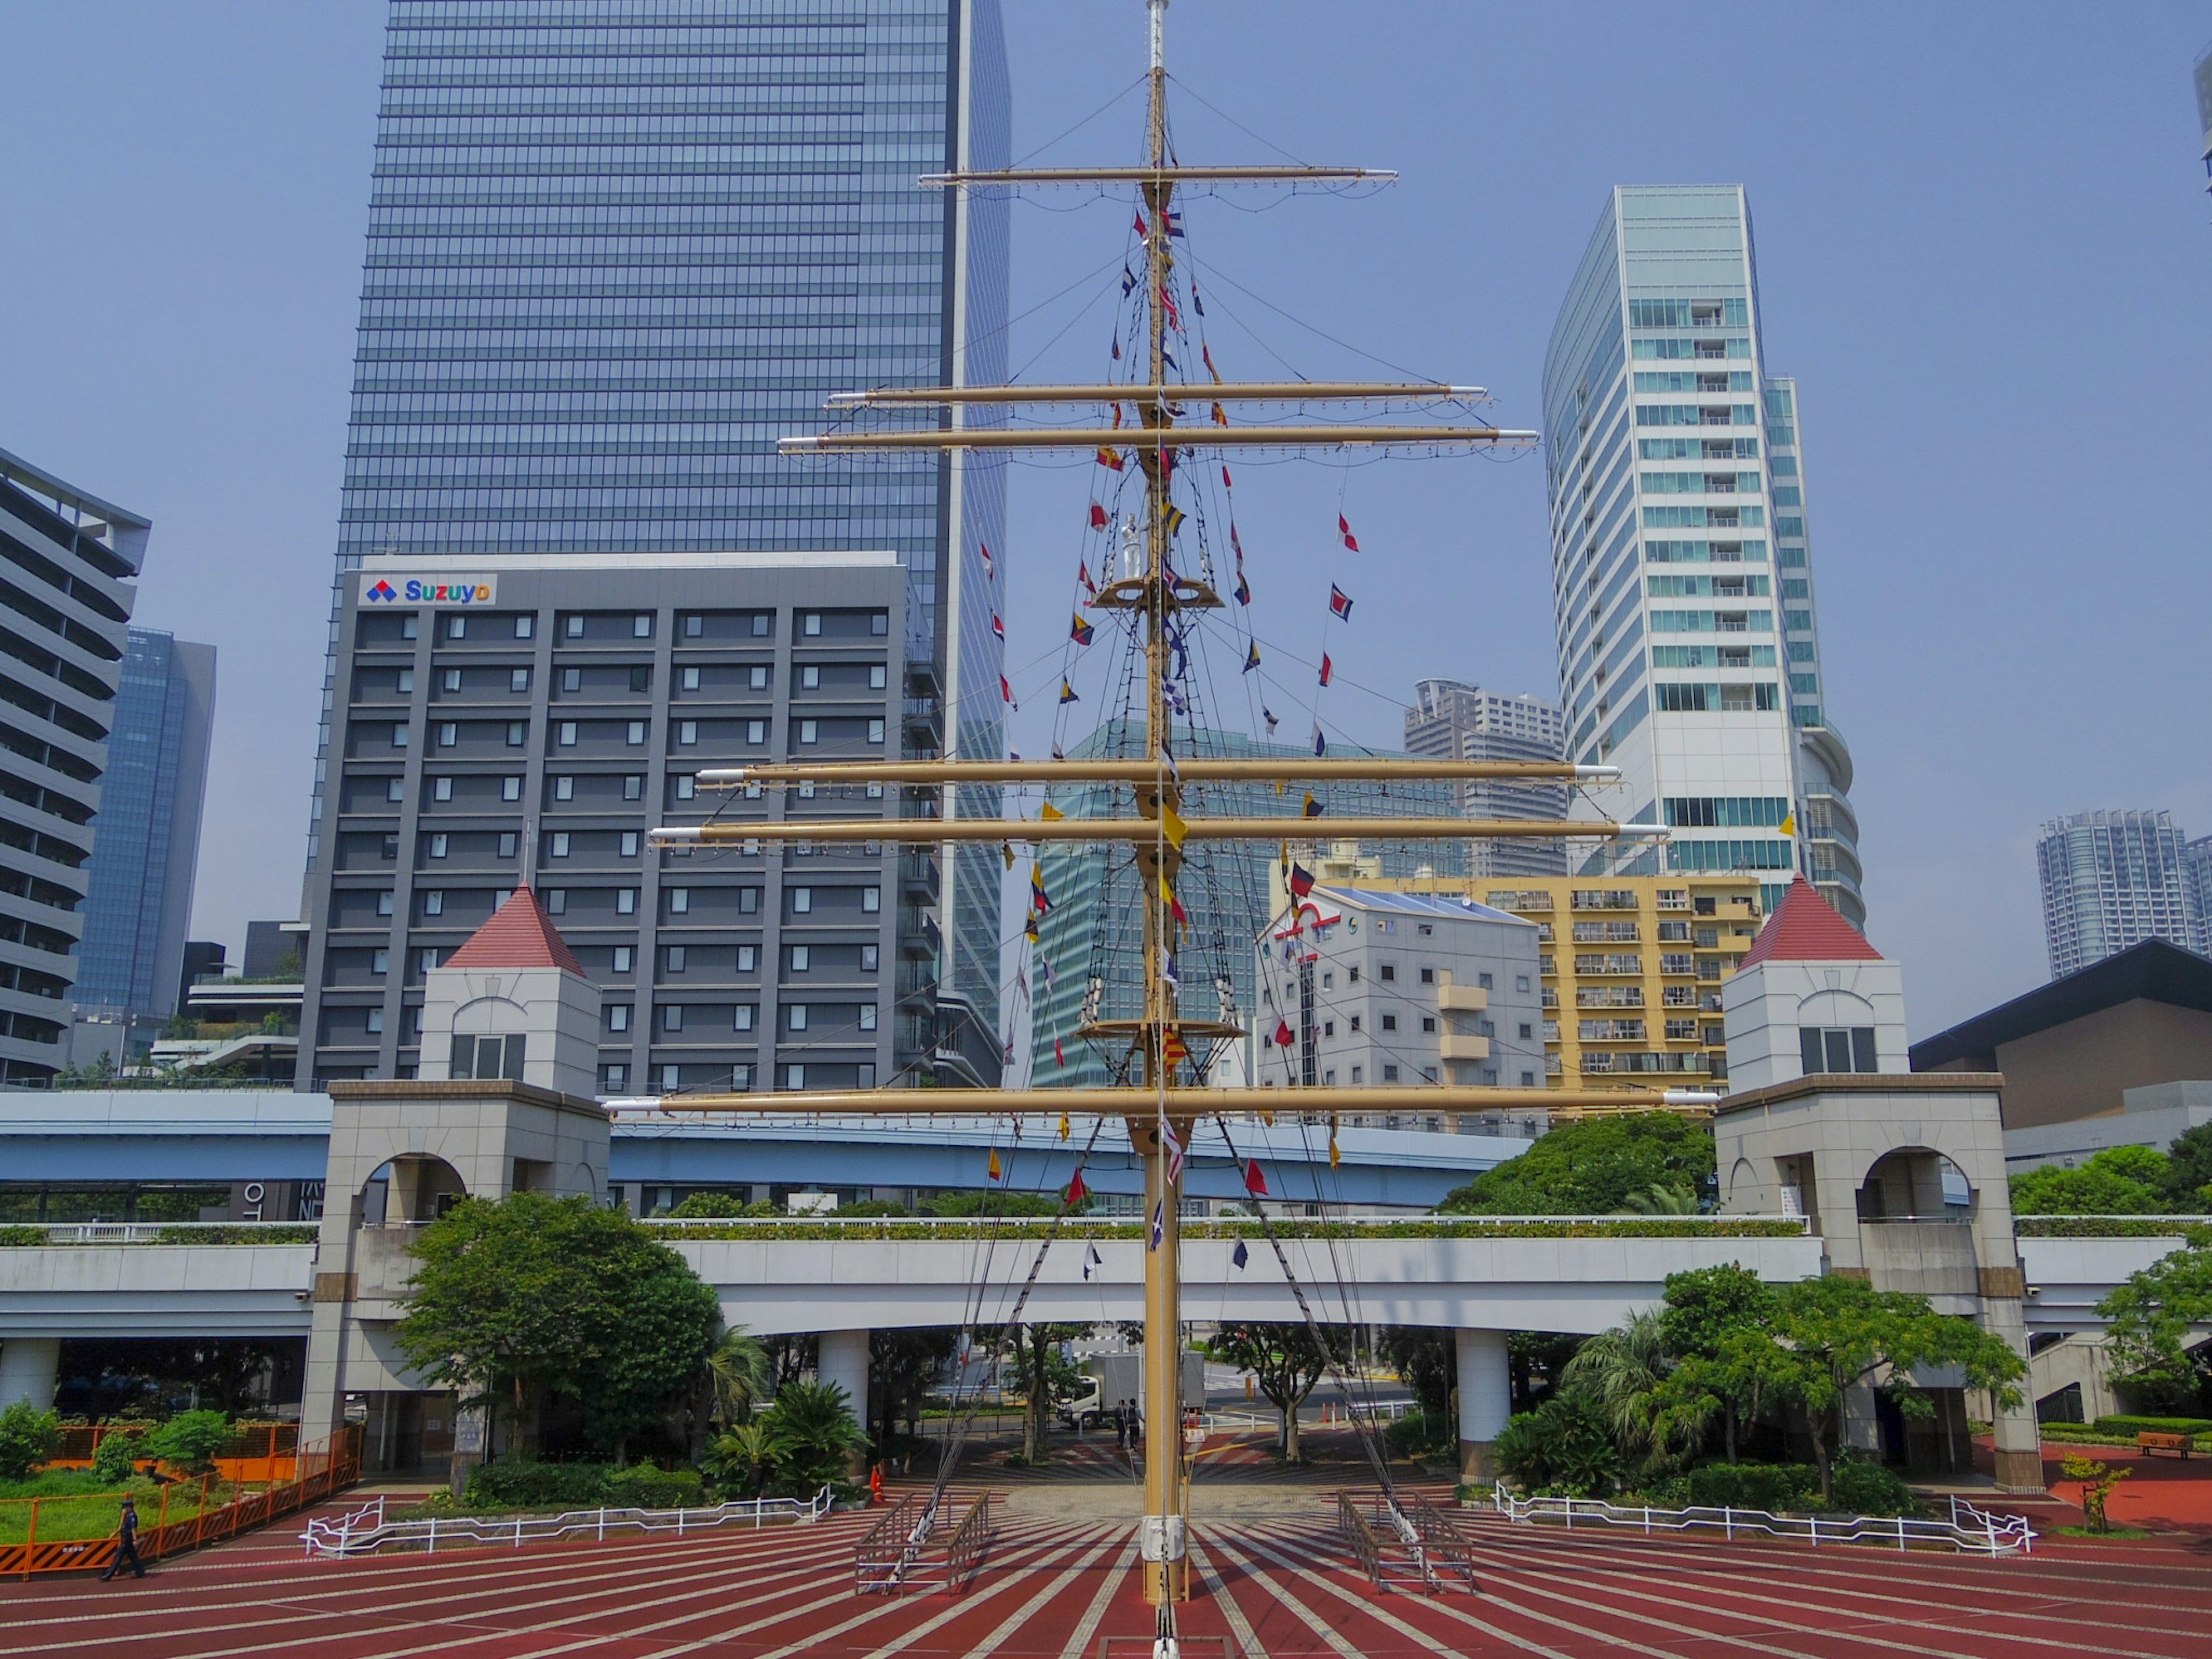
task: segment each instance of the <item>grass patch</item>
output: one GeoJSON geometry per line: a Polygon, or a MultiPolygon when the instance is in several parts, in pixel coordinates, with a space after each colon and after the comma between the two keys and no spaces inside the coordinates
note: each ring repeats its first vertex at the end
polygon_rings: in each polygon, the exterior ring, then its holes
{"type": "Polygon", "coordinates": [[[2046,1529],[2052,1535],[2091,1539],[2137,1540],[2149,1538],[2155,1535],[2148,1530],[2117,1526],[2100,1530],[2087,1526],[2063,1525],[2046,1529]]]}
{"type": "MultiPolygon", "coordinates": [[[[136,1499],[143,1534],[162,1521],[161,1490],[151,1480],[136,1480],[119,1491],[87,1470],[54,1473],[1,1488],[0,1545],[25,1543],[30,1540],[33,1496],[37,1498],[37,1539],[42,1542],[111,1537],[116,1530],[122,1498],[126,1494],[136,1499]],[[58,1490],[29,1493],[22,1488],[56,1483],[58,1490]]],[[[198,1481],[178,1482],[168,1487],[167,1522],[190,1519],[200,1513],[202,1488],[198,1481]]],[[[223,1482],[210,1482],[205,1493],[207,1509],[214,1510],[231,1500],[235,1490],[223,1482]]]]}

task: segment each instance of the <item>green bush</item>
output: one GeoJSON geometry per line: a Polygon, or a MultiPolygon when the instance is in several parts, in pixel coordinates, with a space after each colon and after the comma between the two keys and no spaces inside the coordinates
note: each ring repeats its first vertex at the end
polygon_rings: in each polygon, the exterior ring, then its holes
{"type": "Polygon", "coordinates": [[[142,1455],[139,1436],[111,1428],[101,1435],[93,1452],[92,1465],[94,1472],[108,1486],[119,1486],[136,1472],[137,1459],[142,1455]]]}
{"type": "Polygon", "coordinates": [[[1548,1401],[1536,1411],[1511,1417],[1494,1443],[1494,1454],[1501,1473],[1527,1491],[1588,1496],[1611,1490],[1620,1472],[1619,1453],[1598,1412],[1577,1395],[1560,1395],[1548,1401]]]}
{"type": "Polygon", "coordinates": [[[192,1474],[204,1474],[212,1470],[215,1455],[233,1437],[234,1428],[227,1413],[211,1410],[195,1410],[178,1413],[145,1437],[144,1455],[166,1460],[192,1474]]]}
{"type": "Polygon", "coordinates": [[[530,1462],[506,1462],[482,1464],[471,1472],[466,1492],[468,1503],[502,1508],[555,1510],[598,1507],[607,1502],[609,1467],[595,1463],[543,1463],[530,1462]]]}
{"type": "Polygon", "coordinates": [[[1832,1468],[1831,1509],[1846,1514],[1875,1516],[1911,1516],[1922,1514],[1922,1505],[1900,1476],[1887,1466],[1875,1462],[1851,1459],[1838,1461],[1832,1468]]]}
{"type": "Polygon", "coordinates": [[[1779,1512],[1803,1507],[1809,1497],[1818,1492],[1817,1470],[1808,1465],[1744,1462],[1704,1464],[1652,1487],[1647,1495],[1655,1505],[1668,1507],[1722,1506],[1779,1512]]]}
{"type": "Polygon", "coordinates": [[[24,1480],[33,1467],[50,1459],[60,1447],[62,1437],[58,1414],[51,1409],[40,1410],[19,1399],[0,1412],[0,1480],[18,1481],[24,1480]]]}
{"type": "Polygon", "coordinates": [[[1386,1425],[1382,1437],[1391,1456],[1413,1460],[1456,1449],[1456,1427],[1443,1416],[1432,1417],[1420,1411],[1411,1411],[1386,1425]]]}
{"type": "Polygon", "coordinates": [[[702,1478],[696,1469],[664,1470],[647,1462],[610,1472],[605,1480],[605,1502],[610,1505],[659,1510],[699,1506],[704,1503],[702,1478]]]}
{"type": "Polygon", "coordinates": [[[2212,1419],[2198,1417],[2113,1414],[2099,1417],[2091,1426],[2102,1434],[2123,1436],[2130,1442],[2135,1435],[2144,1432],[2196,1435],[2212,1434],[2212,1419]]]}
{"type": "Polygon", "coordinates": [[[0,1225],[0,1247],[33,1247],[45,1245],[48,1241],[48,1232],[43,1226],[19,1224],[0,1225]]]}

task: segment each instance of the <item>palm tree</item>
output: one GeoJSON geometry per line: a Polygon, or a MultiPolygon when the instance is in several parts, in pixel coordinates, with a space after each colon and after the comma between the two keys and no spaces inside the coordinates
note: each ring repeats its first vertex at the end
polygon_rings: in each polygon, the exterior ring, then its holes
{"type": "Polygon", "coordinates": [[[726,1428],[746,1421],[769,1393],[769,1360],[763,1343],[740,1327],[726,1330],[708,1361],[712,1398],[711,1413],[714,1420],[726,1428]]]}
{"type": "Polygon", "coordinates": [[[741,1483],[748,1492],[757,1492],[775,1453],[772,1427],[763,1420],[740,1423],[724,1430],[708,1446],[702,1460],[704,1471],[721,1486],[741,1483]]]}
{"type": "Polygon", "coordinates": [[[801,1493],[838,1480],[846,1474],[848,1455],[866,1448],[866,1439],[853,1414],[846,1390],[834,1384],[799,1382],[786,1384],[761,1417],[769,1437],[774,1466],[781,1483],[801,1493]]]}
{"type": "Polygon", "coordinates": [[[1698,1407],[1668,1397],[1663,1386],[1677,1358],[1668,1348],[1659,1313],[1647,1311],[1632,1315],[1626,1323],[1593,1337],[1581,1346],[1562,1371],[1561,1388],[1590,1400],[1623,1449],[1645,1451],[1648,1467],[1658,1467],[1698,1443],[1706,1425],[1698,1407]]]}
{"type": "Polygon", "coordinates": [[[1700,1201],[1695,1188],[1686,1183],[1671,1186],[1655,1182],[1648,1188],[1627,1194],[1619,1213],[1654,1216],[1691,1216],[1699,1213],[1700,1201]]]}

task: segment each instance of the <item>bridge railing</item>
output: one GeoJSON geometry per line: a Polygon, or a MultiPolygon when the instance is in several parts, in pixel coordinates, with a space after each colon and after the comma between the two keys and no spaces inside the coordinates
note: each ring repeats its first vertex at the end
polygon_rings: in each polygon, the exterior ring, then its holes
{"type": "MultiPolygon", "coordinates": [[[[1267,1237],[1358,1242],[1370,1239],[1480,1239],[1523,1237],[1803,1237],[1810,1227],[1802,1215],[1625,1216],[1611,1215],[1294,1217],[1221,1217],[1186,1218],[1181,1226],[1183,1240],[1259,1240],[1267,1237]]],[[[1056,1222],[1048,1218],[838,1217],[830,1213],[788,1217],[646,1218],[646,1224],[672,1238],[697,1240],[758,1241],[799,1239],[817,1242],[960,1240],[982,1229],[1000,1237],[1139,1239],[1146,1232],[1139,1218],[1077,1216],[1056,1222]]]]}
{"type": "Polygon", "coordinates": [[[151,1245],[188,1246],[313,1244],[321,1230],[319,1222],[250,1222],[82,1221],[73,1222],[0,1224],[0,1247],[151,1245]]]}
{"type": "Polygon", "coordinates": [[[611,1533],[630,1532],[682,1536],[732,1526],[752,1528],[816,1521],[830,1511],[834,1493],[826,1485],[813,1499],[763,1498],[671,1510],[605,1507],[544,1516],[431,1516],[402,1521],[387,1520],[383,1498],[339,1518],[313,1518],[301,1537],[307,1555],[341,1559],[390,1547],[420,1548],[428,1553],[460,1547],[520,1547],[524,1543],[583,1539],[603,1540],[611,1533]]]}

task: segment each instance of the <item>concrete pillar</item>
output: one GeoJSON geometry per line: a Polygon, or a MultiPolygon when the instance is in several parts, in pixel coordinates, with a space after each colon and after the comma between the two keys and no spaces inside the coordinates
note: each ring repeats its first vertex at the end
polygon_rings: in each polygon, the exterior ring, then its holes
{"type": "MultiPolygon", "coordinates": [[[[2045,1491],[2039,1425],[2035,1418],[2032,1372],[2017,1384],[2021,1401],[2014,1407],[1995,1406],[1995,1480],[2001,1491],[2023,1494],[2045,1491]]],[[[2017,1296],[1984,1295],[1981,1321],[1985,1329],[2008,1341],[2025,1361],[2027,1347],[2022,1302],[2017,1296]]]]}
{"type": "Polygon", "coordinates": [[[1455,1332],[1459,1447],[1462,1480],[1479,1483],[1495,1480],[1497,1471],[1492,1448],[1511,1413],[1511,1397],[1506,1332],[1495,1330],[1462,1329],[1455,1332]]]}
{"type": "Polygon", "coordinates": [[[0,1342],[0,1408],[23,1401],[41,1411],[53,1405],[58,1380],[59,1339],[11,1336],[0,1342]]]}
{"type": "MultiPolygon", "coordinates": [[[[837,1386],[845,1391],[855,1419],[865,1434],[868,1428],[870,1331],[864,1329],[823,1332],[818,1337],[817,1379],[823,1384],[837,1386]]],[[[855,1453],[853,1462],[855,1474],[866,1467],[866,1454],[855,1453]]]]}

